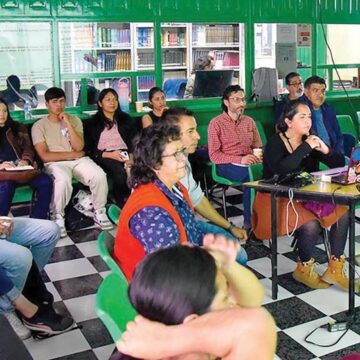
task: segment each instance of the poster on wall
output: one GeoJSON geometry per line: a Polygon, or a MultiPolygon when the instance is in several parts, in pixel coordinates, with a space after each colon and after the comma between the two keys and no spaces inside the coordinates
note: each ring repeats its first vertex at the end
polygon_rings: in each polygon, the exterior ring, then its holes
{"type": "Polygon", "coordinates": [[[310,47],[311,45],[311,25],[307,24],[298,24],[297,27],[297,45],[299,46],[306,47],[310,47]]]}
{"type": "Polygon", "coordinates": [[[296,57],[296,43],[295,42],[291,43],[275,43],[276,61],[276,68],[278,71],[278,77],[283,80],[287,74],[291,72],[296,71],[296,64],[297,66],[296,57]]]}

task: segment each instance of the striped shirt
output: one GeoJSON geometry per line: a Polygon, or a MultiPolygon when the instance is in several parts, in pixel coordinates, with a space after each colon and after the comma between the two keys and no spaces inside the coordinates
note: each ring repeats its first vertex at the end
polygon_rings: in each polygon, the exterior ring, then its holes
{"type": "Polygon", "coordinates": [[[255,148],[262,147],[261,139],[254,120],[250,117],[246,115],[242,115],[239,120],[235,121],[225,112],[224,112],[212,120],[209,125],[208,130],[208,144],[210,160],[214,163],[217,164],[240,163],[243,156],[245,155],[252,154],[252,149],[255,148]]]}

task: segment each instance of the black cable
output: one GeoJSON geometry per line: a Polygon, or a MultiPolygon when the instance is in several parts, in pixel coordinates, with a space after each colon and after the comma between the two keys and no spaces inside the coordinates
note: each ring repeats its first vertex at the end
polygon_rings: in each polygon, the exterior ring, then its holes
{"type": "Polygon", "coordinates": [[[339,342],[345,335],[349,330],[350,328],[349,326],[346,330],[334,343],[326,345],[316,343],[308,339],[314,332],[321,328],[326,328],[327,326],[327,324],[326,324],[318,327],[313,330],[305,337],[304,341],[307,343],[315,345],[321,347],[331,347],[339,343],[339,342]]]}
{"type": "MultiPolygon", "coordinates": [[[[327,40],[327,38],[325,32],[324,25],[322,17],[322,8],[320,0],[317,0],[317,2],[319,10],[319,21],[322,30],[325,43],[329,51],[332,63],[334,67],[334,69],[337,75],[340,82],[342,88],[353,111],[356,113],[356,110],[346,89],[341,78],[334,60],[333,54],[330,46],[327,40]]],[[[360,81],[360,79],[357,80],[360,81]]]]}

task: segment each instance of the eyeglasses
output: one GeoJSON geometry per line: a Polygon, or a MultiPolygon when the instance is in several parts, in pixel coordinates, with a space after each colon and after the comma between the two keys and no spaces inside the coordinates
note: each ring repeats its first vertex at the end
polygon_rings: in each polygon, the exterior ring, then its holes
{"type": "Polygon", "coordinates": [[[288,85],[293,86],[297,86],[295,87],[300,86],[302,85],[302,82],[299,82],[295,83],[291,83],[288,85]]]}
{"type": "Polygon", "coordinates": [[[164,155],[161,156],[162,158],[167,157],[173,157],[178,161],[180,161],[187,157],[188,154],[185,148],[181,150],[179,150],[177,151],[172,154],[164,155]]]}
{"type": "Polygon", "coordinates": [[[229,100],[232,100],[234,103],[238,104],[242,103],[246,103],[246,99],[245,98],[229,97],[229,100]]]}

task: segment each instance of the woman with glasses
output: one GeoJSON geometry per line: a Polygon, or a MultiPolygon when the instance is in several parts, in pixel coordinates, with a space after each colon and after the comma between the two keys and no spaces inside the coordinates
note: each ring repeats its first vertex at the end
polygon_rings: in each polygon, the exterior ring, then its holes
{"type": "Polygon", "coordinates": [[[131,169],[130,184],[134,189],[120,215],[114,250],[115,259],[126,276],[130,280],[137,263],[147,254],[162,248],[173,246],[182,243],[189,243],[195,245],[202,245],[203,239],[203,234],[195,218],[187,190],[179,181],[186,173],[186,156],[184,147],[180,137],[179,129],[166,123],[160,123],[143,130],[134,147],[133,159],[134,163],[131,169]]]}
{"type": "Polygon", "coordinates": [[[127,174],[130,170],[132,154],[132,143],[135,133],[135,128],[131,117],[120,109],[117,92],[111,88],[106,88],[101,91],[98,98],[98,111],[93,117],[85,123],[85,148],[87,153],[106,173],[111,179],[113,183],[112,191],[115,203],[121,208],[124,204],[125,200],[131,192],[127,185],[127,174]]]}
{"type": "Polygon", "coordinates": [[[154,124],[158,123],[160,120],[163,112],[167,109],[166,104],[166,100],[164,92],[161,88],[157,87],[154,87],[150,89],[148,97],[149,99],[149,104],[152,109],[150,112],[142,117],[142,127],[145,128],[154,124]]]}

